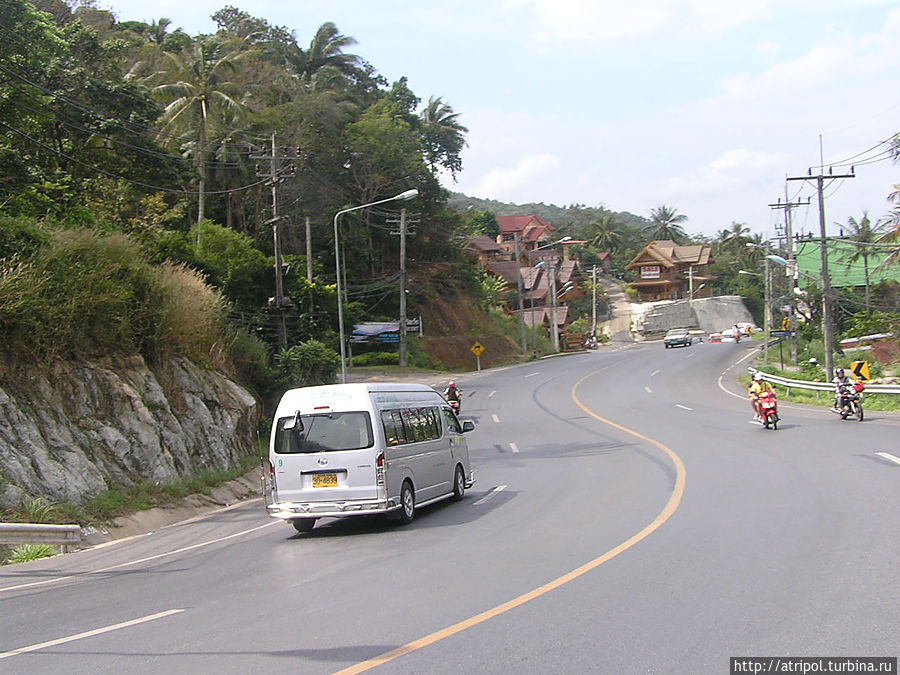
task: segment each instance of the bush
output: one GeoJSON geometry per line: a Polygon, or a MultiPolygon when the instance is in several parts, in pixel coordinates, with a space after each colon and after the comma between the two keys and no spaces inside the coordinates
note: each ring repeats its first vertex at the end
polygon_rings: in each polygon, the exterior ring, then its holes
{"type": "Polygon", "coordinates": [[[53,547],[45,544],[24,544],[14,548],[10,557],[6,560],[6,564],[16,564],[54,556],[56,552],[53,547]]]}
{"type": "Polygon", "coordinates": [[[368,352],[353,356],[353,365],[361,367],[368,366],[372,366],[399,365],[399,352],[381,352],[368,352]]]}
{"type": "Polygon", "coordinates": [[[340,366],[340,356],[321,342],[311,339],[304,343],[300,343],[282,351],[275,357],[276,381],[282,390],[296,387],[314,385],[336,383],[336,371],[340,366]]]}

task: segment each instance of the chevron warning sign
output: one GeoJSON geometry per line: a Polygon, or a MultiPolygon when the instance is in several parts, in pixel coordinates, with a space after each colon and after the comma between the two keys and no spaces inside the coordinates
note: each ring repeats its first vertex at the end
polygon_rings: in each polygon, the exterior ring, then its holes
{"type": "Polygon", "coordinates": [[[868,362],[866,361],[856,361],[851,363],[851,369],[855,379],[865,381],[870,380],[868,362]]]}

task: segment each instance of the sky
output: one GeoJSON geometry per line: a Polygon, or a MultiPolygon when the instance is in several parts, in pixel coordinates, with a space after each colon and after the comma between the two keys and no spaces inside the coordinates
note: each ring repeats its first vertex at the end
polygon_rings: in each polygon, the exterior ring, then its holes
{"type": "Polygon", "coordinates": [[[791,180],[805,175],[854,173],[854,178],[824,180],[826,232],[834,235],[851,217],[859,221],[867,210],[873,222],[891,211],[886,197],[900,180],[900,164],[891,161],[884,143],[900,131],[900,4],[893,0],[475,0],[454,1],[348,0],[98,0],[96,6],[111,10],[120,21],[167,18],[191,35],[215,31],[210,15],[229,4],[294,33],[300,45],[306,47],[321,24],[328,21],[358,42],[347,51],[365,59],[391,83],[404,76],[423,104],[433,95],[452,107],[468,130],[462,172],[443,186],[469,196],[515,203],[580,204],[649,217],[651,209],[665,205],[688,217],[683,225],[688,234],[713,236],[737,222],[766,237],[775,237],[785,211],[768,206],[780,200],[813,202],[793,210],[794,232],[820,233],[815,181],[791,180]]]}

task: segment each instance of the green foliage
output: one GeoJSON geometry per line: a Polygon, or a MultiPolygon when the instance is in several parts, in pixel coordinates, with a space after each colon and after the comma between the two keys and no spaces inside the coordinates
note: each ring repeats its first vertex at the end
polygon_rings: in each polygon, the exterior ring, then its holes
{"type": "Polygon", "coordinates": [[[20,511],[23,517],[23,522],[41,524],[58,522],[54,520],[58,517],[56,505],[43,497],[24,497],[20,505],[20,511]]]}
{"type": "Polygon", "coordinates": [[[399,361],[399,356],[398,352],[391,352],[379,351],[377,352],[370,352],[359,354],[354,354],[353,359],[353,366],[358,367],[385,365],[398,365],[399,361]]]}
{"type": "Polygon", "coordinates": [[[13,548],[11,556],[4,562],[7,564],[17,564],[54,556],[56,552],[53,547],[45,544],[24,544],[13,548]]]}
{"type": "Polygon", "coordinates": [[[506,283],[501,279],[484,271],[480,273],[478,290],[479,292],[479,306],[486,311],[490,310],[498,306],[501,297],[506,290],[506,283]]]}
{"type": "Polygon", "coordinates": [[[591,333],[591,323],[588,319],[580,318],[570,322],[566,328],[566,332],[575,334],[582,333],[591,333]]]}
{"type": "Polygon", "coordinates": [[[336,382],[336,373],[340,366],[340,356],[321,342],[311,338],[307,342],[295,345],[278,353],[275,360],[276,376],[278,384],[284,389],[305,386],[324,384],[330,384],[336,382]]]}
{"type": "Polygon", "coordinates": [[[842,323],[841,332],[845,337],[858,337],[893,331],[900,327],[900,314],[875,311],[869,313],[862,311],[852,315],[842,323]]]}

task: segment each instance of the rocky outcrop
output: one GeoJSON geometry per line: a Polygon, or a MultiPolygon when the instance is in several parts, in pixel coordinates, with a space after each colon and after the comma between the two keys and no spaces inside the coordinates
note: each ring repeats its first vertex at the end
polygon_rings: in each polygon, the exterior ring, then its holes
{"type": "Polygon", "coordinates": [[[15,506],[24,495],[45,497],[53,501],[78,501],[117,485],[131,486],[146,480],[165,482],[207,470],[232,468],[241,456],[250,453],[260,409],[253,395],[220,373],[203,369],[184,359],[174,357],[153,372],[140,356],[100,361],[58,364],[50,371],[31,368],[21,369],[14,382],[0,385],[0,506],[15,506]]]}

